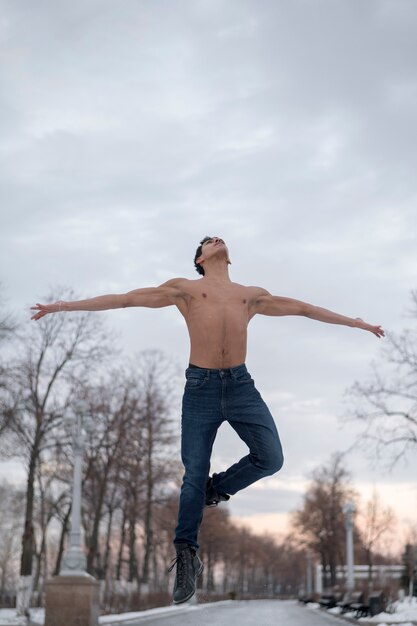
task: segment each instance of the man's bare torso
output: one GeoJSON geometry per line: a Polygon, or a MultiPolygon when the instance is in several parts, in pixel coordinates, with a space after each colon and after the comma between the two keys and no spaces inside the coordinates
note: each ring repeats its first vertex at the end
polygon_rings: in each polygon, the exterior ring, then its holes
{"type": "Polygon", "coordinates": [[[178,308],[183,315],[187,324],[191,343],[190,362],[198,366],[206,368],[229,368],[245,362],[247,346],[247,330],[248,324],[253,314],[253,303],[262,290],[256,287],[250,287],[231,282],[215,282],[204,278],[197,280],[178,279],[177,287],[181,290],[183,297],[176,302],[178,308]]]}

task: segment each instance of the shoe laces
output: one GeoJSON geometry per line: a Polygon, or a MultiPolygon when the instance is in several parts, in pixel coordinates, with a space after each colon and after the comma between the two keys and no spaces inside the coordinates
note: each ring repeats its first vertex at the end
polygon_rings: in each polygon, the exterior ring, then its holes
{"type": "Polygon", "coordinates": [[[177,565],[177,569],[176,576],[177,580],[177,584],[180,588],[185,581],[186,575],[186,554],[187,548],[179,552],[176,557],[172,560],[172,564],[170,566],[167,571],[171,572],[175,565],[177,565]]]}

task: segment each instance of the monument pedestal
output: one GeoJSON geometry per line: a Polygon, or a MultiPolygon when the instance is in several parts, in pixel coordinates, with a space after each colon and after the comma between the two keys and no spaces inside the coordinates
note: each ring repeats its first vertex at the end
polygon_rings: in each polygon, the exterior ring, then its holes
{"type": "Polygon", "coordinates": [[[46,595],[45,608],[45,626],[98,626],[99,608],[99,582],[87,574],[86,576],[57,576],[48,581],[45,586],[46,595]]]}

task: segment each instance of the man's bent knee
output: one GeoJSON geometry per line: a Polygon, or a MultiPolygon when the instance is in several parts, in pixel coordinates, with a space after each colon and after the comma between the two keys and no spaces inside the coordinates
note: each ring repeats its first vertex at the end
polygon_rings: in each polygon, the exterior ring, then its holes
{"type": "Polygon", "coordinates": [[[279,452],[262,463],[263,468],[266,476],[274,474],[278,472],[282,468],[284,460],[282,452],[279,452]]]}

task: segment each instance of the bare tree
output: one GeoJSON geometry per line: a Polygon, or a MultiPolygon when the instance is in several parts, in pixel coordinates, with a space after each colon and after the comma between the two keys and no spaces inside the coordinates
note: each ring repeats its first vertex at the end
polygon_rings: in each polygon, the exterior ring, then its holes
{"type": "Polygon", "coordinates": [[[88,571],[108,580],[108,572],[112,565],[110,557],[113,520],[121,522],[120,537],[116,568],[116,580],[121,579],[124,552],[127,548],[127,578],[130,583],[142,582],[142,591],[148,591],[150,571],[153,562],[154,536],[153,512],[155,504],[161,501],[166,484],[177,465],[172,459],[172,444],[175,439],[171,426],[172,383],[175,372],[173,366],[163,354],[157,351],[146,351],[138,355],[130,365],[111,373],[100,386],[90,391],[91,410],[96,426],[87,449],[84,488],[85,494],[84,517],[88,540],[88,571]],[[143,529],[143,546],[139,546],[139,539],[143,529]]]}
{"type": "Polygon", "coordinates": [[[56,556],[55,566],[53,571],[53,575],[56,576],[59,574],[64,550],[65,539],[67,535],[69,528],[69,523],[71,512],[72,506],[72,502],[68,502],[65,509],[63,510],[61,514],[58,511],[56,517],[61,523],[61,529],[58,548],[56,556]]]}
{"type": "Polygon", "coordinates": [[[221,509],[215,508],[207,511],[200,531],[201,550],[206,567],[203,576],[202,586],[207,594],[226,593],[235,598],[237,594],[242,597],[269,596],[276,594],[293,594],[297,592],[304,575],[304,555],[298,541],[289,536],[280,540],[270,533],[256,534],[247,527],[235,524],[231,519],[226,508],[221,509]]]}
{"type": "Polygon", "coordinates": [[[396,521],[396,517],[394,512],[391,507],[386,506],[384,507],[378,492],[374,489],[371,499],[365,504],[365,508],[362,517],[362,539],[366,554],[367,562],[369,567],[368,574],[368,579],[371,586],[372,584],[372,578],[373,558],[374,552],[383,536],[392,531],[396,521]]]}
{"type": "Polygon", "coordinates": [[[36,468],[36,482],[37,504],[34,510],[34,521],[39,531],[40,541],[35,557],[36,565],[32,584],[33,591],[37,593],[38,597],[42,597],[44,583],[48,574],[47,533],[52,520],[64,518],[69,506],[70,497],[70,469],[67,456],[63,454],[63,447],[59,443],[40,454],[36,468]],[[67,463],[66,467],[60,467],[63,455],[66,459],[67,463]]]}
{"type": "Polygon", "coordinates": [[[20,555],[20,547],[16,531],[16,527],[20,527],[23,518],[24,508],[24,500],[25,494],[23,490],[15,487],[4,480],[0,485],[0,499],[1,505],[0,528],[0,599],[5,599],[6,594],[10,595],[11,591],[16,588],[18,573],[18,563],[20,555]]]}
{"type": "Polygon", "coordinates": [[[169,583],[169,575],[167,569],[167,564],[172,557],[174,551],[173,540],[178,511],[178,491],[180,487],[183,469],[178,462],[174,474],[176,486],[175,490],[168,493],[154,505],[153,516],[154,533],[153,536],[153,555],[157,560],[157,568],[159,564],[160,575],[158,578],[158,572],[154,568],[154,588],[160,591],[167,591],[169,583]]]}
{"type": "Polygon", "coordinates": [[[331,459],[329,465],[320,467],[313,472],[313,479],[305,495],[302,508],[294,513],[293,520],[295,527],[300,531],[302,539],[306,546],[320,556],[325,576],[328,568],[330,572],[330,584],[334,585],[336,581],[336,566],[344,562],[345,539],[343,507],[348,500],[355,499],[356,494],[349,483],[349,474],[343,464],[343,455],[337,452],[331,459]]]}
{"type": "Polygon", "coordinates": [[[417,596],[417,528],[415,527],[410,529],[409,535],[402,556],[402,560],[404,567],[402,578],[402,584],[408,591],[410,599],[414,596],[417,596]]]}
{"type": "MultiPolygon", "coordinates": [[[[24,461],[27,470],[26,505],[22,544],[21,577],[18,595],[18,613],[23,614],[28,612],[32,581],[32,562],[35,551],[34,500],[36,472],[40,456],[54,444],[54,437],[63,432],[63,418],[77,394],[82,381],[87,380],[111,352],[109,340],[99,319],[88,314],[64,315],[57,314],[32,324],[18,335],[16,342],[16,357],[8,367],[6,382],[9,392],[7,409],[11,414],[5,433],[0,442],[3,453],[10,458],[19,457],[24,461]]],[[[52,301],[63,296],[62,289],[59,293],[48,294],[47,299],[52,301]]],[[[66,292],[65,297],[72,298],[74,294],[66,292]]]]}
{"type": "Polygon", "coordinates": [[[201,544],[201,556],[205,564],[203,575],[205,590],[209,592],[214,590],[214,571],[217,565],[224,561],[230,563],[231,549],[228,536],[231,526],[229,512],[227,508],[214,508],[205,510],[199,536],[199,540],[201,544]]]}
{"type": "Polygon", "coordinates": [[[172,461],[172,446],[176,439],[171,425],[172,419],[172,412],[171,408],[176,369],[167,357],[159,351],[142,351],[137,362],[142,395],[142,412],[143,434],[142,438],[145,454],[143,468],[145,484],[144,513],[144,549],[143,564],[140,583],[142,591],[149,591],[149,581],[150,567],[154,542],[153,535],[153,516],[154,506],[161,488],[172,476],[173,470],[176,465],[172,461]]]}
{"type": "Polygon", "coordinates": [[[94,422],[94,432],[91,433],[88,448],[85,455],[84,502],[84,518],[86,522],[88,550],[87,563],[87,570],[102,579],[105,574],[102,556],[99,551],[99,539],[100,525],[104,516],[106,498],[119,482],[120,467],[123,463],[130,437],[132,423],[136,421],[139,409],[139,398],[137,387],[132,379],[127,376],[124,371],[119,369],[110,371],[102,382],[88,391],[90,414],[94,422]]]}
{"type": "Polygon", "coordinates": [[[121,582],[124,578],[130,583],[139,581],[137,550],[137,525],[143,521],[144,508],[143,506],[145,491],[144,467],[145,463],[145,450],[143,438],[144,424],[139,410],[134,422],[130,424],[129,433],[124,450],[123,458],[119,470],[119,480],[121,499],[119,524],[118,553],[116,567],[116,581],[121,582]],[[126,563],[127,568],[123,567],[126,563]]]}
{"type": "MultiPolygon", "coordinates": [[[[387,451],[391,466],[409,451],[415,451],[417,442],[417,327],[413,329],[405,329],[401,334],[387,333],[387,345],[382,350],[382,361],[378,366],[372,361],[372,377],[370,382],[362,383],[356,382],[346,391],[346,395],[353,401],[354,407],[350,415],[364,423],[364,429],[357,441],[378,458],[387,459],[387,451]]],[[[412,290],[411,295],[413,304],[410,313],[412,318],[417,318],[417,290],[412,290]]]]}
{"type": "Polygon", "coordinates": [[[18,326],[18,324],[15,316],[9,311],[4,310],[4,305],[5,299],[1,292],[3,288],[0,282],[0,305],[1,309],[0,318],[0,342],[10,339],[12,337],[18,326]]]}
{"type": "Polygon", "coordinates": [[[117,512],[122,508],[121,492],[117,474],[116,474],[116,479],[112,481],[110,486],[106,494],[104,504],[106,523],[104,542],[103,573],[103,576],[105,580],[105,588],[104,593],[105,601],[107,601],[111,587],[111,580],[113,576],[114,569],[113,548],[113,527],[117,512]]]}
{"type": "MultiPolygon", "coordinates": [[[[10,420],[13,415],[14,406],[10,396],[7,384],[7,365],[3,355],[4,349],[9,341],[13,339],[18,326],[16,319],[11,313],[3,309],[4,298],[2,297],[0,291],[0,345],[1,349],[0,356],[0,437],[7,428],[10,420]]],[[[0,289],[2,287],[0,283],[0,289]]]]}

